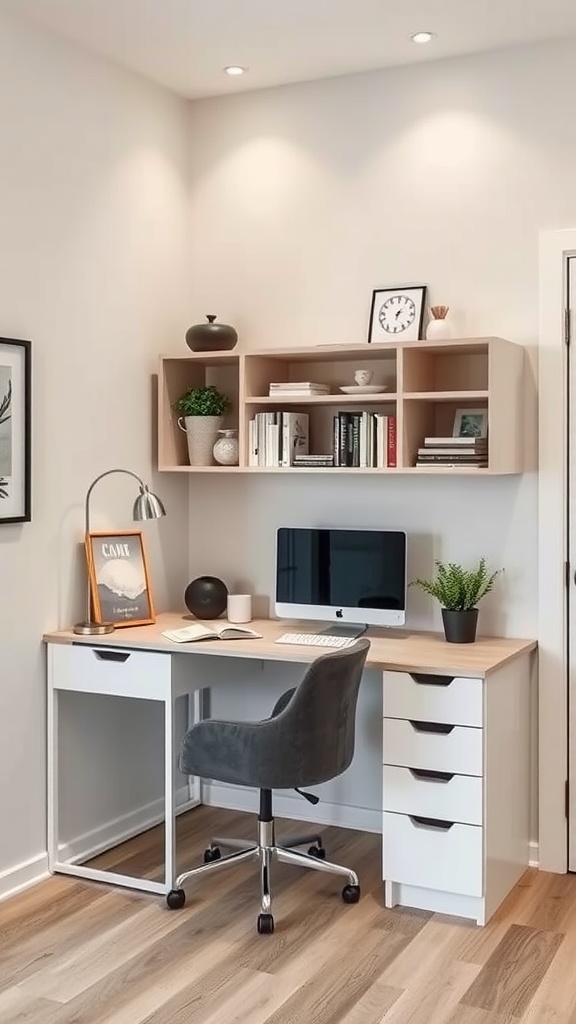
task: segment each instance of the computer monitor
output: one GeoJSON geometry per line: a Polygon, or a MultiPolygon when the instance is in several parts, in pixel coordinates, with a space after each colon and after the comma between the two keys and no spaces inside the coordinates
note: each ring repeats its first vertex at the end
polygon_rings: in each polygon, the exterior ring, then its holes
{"type": "Polygon", "coordinates": [[[406,605],[406,535],[404,531],[379,529],[307,528],[282,528],[277,530],[276,565],[276,615],[281,618],[325,620],[334,624],[325,631],[357,636],[364,630],[345,628],[345,624],[391,626],[404,625],[406,605]]]}

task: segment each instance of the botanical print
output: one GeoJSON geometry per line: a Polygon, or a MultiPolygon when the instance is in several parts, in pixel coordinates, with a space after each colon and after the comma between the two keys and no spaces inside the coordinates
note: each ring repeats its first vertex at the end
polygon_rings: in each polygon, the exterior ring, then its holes
{"type": "Polygon", "coordinates": [[[9,497],[9,479],[12,474],[12,393],[11,367],[0,365],[0,499],[9,497]]]}

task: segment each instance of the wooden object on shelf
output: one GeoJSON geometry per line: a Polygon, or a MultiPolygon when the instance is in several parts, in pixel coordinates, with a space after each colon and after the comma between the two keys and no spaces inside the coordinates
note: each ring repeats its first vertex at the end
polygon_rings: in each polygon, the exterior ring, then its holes
{"type": "Polygon", "coordinates": [[[158,463],[161,470],[179,472],[240,473],[392,473],[470,475],[513,474],[523,472],[523,400],[524,348],[497,336],[430,342],[322,346],[264,350],[237,354],[226,352],[202,352],[160,357],[158,397],[158,463]],[[393,468],[312,467],[266,467],[249,465],[248,424],[258,411],[306,411],[310,418],[310,453],[332,451],[333,416],[339,411],[371,411],[397,417],[397,466],[393,468]],[[187,388],[213,383],[230,397],[232,405],[224,426],[239,428],[239,466],[190,467],[184,437],[178,429],[173,404],[187,388]],[[427,436],[451,436],[457,409],[486,409],[488,413],[488,467],[415,466],[418,451],[427,436]],[[299,397],[269,397],[270,382],[315,380],[330,385],[330,394],[299,397]],[[381,393],[341,393],[340,387],[354,384],[354,372],[360,368],[372,371],[371,384],[386,387],[381,393]]]}

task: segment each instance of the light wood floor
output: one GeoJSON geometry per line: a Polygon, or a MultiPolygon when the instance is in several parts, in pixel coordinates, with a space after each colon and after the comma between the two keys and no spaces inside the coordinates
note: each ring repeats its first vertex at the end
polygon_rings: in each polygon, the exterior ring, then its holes
{"type": "MultiPolygon", "coordinates": [[[[273,876],[275,935],[259,937],[254,926],[259,907],[257,872],[248,864],[211,877],[190,893],[185,909],[169,912],[160,898],[83,882],[60,875],[0,904],[0,1023],[7,1024],[323,1024],[576,1024],[576,876],[555,876],[529,871],[490,923],[483,929],[456,919],[401,909],[384,910],[379,876],[380,840],[376,836],[328,827],[323,830],[328,856],[359,871],[363,897],[357,906],[345,906],[340,899],[341,881],[330,876],[278,864],[273,876]]],[[[254,817],[203,807],[179,818],[180,865],[200,862],[206,838],[214,833],[250,837],[254,834],[254,817]]],[[[153,830],[97,859],[99,864],[156,876],[161,858],[162,830],[153,830]]],[[[291,833],[302,829],[297,823],[283,823],[291,833]]]]}

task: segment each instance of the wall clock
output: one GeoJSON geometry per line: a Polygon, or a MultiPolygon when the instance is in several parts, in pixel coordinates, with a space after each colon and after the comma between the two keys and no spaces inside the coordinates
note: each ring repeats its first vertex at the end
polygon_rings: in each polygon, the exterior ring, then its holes
{"type": "Polygon", "coordinates": [[[377,289],[373,291],[370,316],[368,342],[414,341],[421,339],[426,295],[426,286],[412,286],[377,289]]]}

